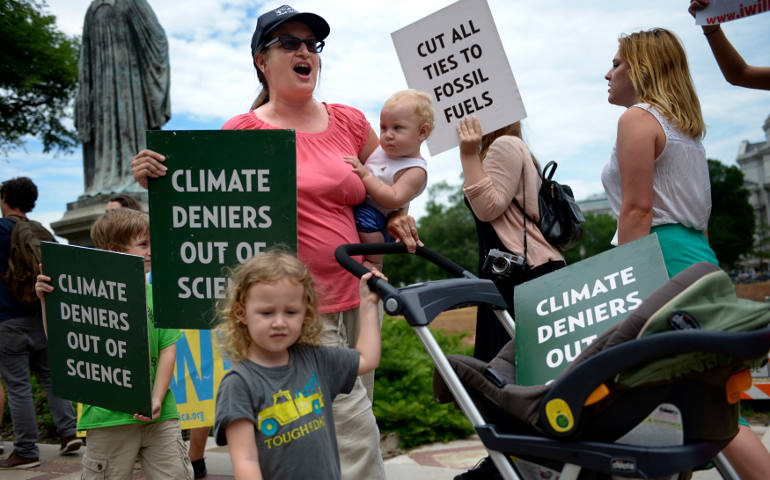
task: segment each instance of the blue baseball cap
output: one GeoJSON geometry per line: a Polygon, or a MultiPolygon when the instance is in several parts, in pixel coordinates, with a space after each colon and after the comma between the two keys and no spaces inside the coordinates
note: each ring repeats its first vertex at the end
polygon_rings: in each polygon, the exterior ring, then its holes
{"type": "Polygon", "coordinates": [[[292,21],[300,22],[306,25],[313,31],[316,40],[324,40],[330,32],[330,28],[327,22],[321,16],[307,12],[298,12],[289,5],[284,5],[261,15],[258,19],[255,31],[252,37],[251,51],[253,58],[258,52],[258,48],[266,41],[269,34],[276,28],[285,22],[292,21]]]}

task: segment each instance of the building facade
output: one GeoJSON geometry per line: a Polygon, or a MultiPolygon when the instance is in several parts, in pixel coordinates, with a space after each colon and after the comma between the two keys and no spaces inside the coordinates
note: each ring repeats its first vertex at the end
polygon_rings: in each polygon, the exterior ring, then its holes
{"type": "Polygon", "coordinates": [[[594,215],[604,214],[614,216],[605,192],[598,193],[593,194],[586,198],[577,202],[584,214],[590,213],[594,215]]]}
{"type": "Polygon", "coordinates": [[[750,192],[749,200],[756,213],[758,226],[763,220],[765,224],[770,225],[770,117],[769,115],[762,126],[766,137],[763,141],[752,143],[747,140],[743,140],[740,145],[736,160],[744,176],[744,185],[750,192]]]}

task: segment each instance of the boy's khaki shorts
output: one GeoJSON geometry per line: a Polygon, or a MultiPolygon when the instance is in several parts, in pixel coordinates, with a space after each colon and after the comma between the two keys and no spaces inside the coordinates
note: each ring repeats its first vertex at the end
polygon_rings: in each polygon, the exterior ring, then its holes
{"type": "Polygon", "coordinates": [[[187,449],[182,438],[178,420],[172,419],[154,423],[125,425],[87,430],[87,448],[82,460],[83,470],[81,480],[123,479],[131,478],[135,463],[138,459],[145,475],[149,480],[170,479],[193,480],[193,470],[187,454],[187,449]]]}

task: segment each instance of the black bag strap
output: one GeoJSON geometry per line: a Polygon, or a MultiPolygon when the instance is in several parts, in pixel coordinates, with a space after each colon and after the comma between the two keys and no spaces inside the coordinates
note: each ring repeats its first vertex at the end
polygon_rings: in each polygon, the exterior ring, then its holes
{"type": "MultiPolygon", "coordinates": [[[[528,218],[533,224],[537,225],[538,223],[531,218],[518,202],[514,195],[512,202],[522,212],[524,219],[523,218],[524,230],[523,235],[524,255],[522,255],[527,263],[527,229],[526,227],[528,218]]],[[[522,173],[523,197],[524,206],[526,204],[526,192],[527,188],[526,181],[526,165],[523,164],[522,173]]],[[[538,167],[538,173],[542,179],[542,174],[538,167]]],[[[538,164],[532,163],[537,167],[538,164]]]]}
{"type": "MultiPolygon", "coordinates": [[[[523,235],[524,255],[524,261],[525,267],[527,264],[527,231],[526,224],[528,215],[525,212],[523,222],[524,229],[523,235]]],[[[523,200],[525,206],[526,204],[526,191],[527,189],[525,172],[526,168],[522,168],[523,200]]]]}
{"type": "Polygon", "coordinates": [[[539,222],[537,222],[533,219],[527,213],[518,202],[514,197],[512,203],[521,211],[525,218],[525,220],[528,219],[533,223],[537,224],[539,222]]]}
{"type": "MultiPolygon", "coordinates": [[[[549,183],[553,175],[556,167],[556,162],[550,161],[542,171],[540,169],[538,165],[533,161],[533,163],[536,167],[538,172],[538,176],[540,177],[543,184],[549,183]],[[552,170],[546,180],[545,176],[545,170],[553,165],[552,170]]],[[[519,204],[517,200],[514,195],[512,201],[522,213],[526,219],[524,220],[529,219],[533,223],[537,225],[539,223],[529,216],[525,209],[519,204]]],[[[526,206],[526,200],[524,197],[524,203],[526,206]]],[[[526,192],[526,184],[525,186],[524,192],[526,192]]]]}
{"type": "Polygon", "coordinates": [[[558,164],[554,161],[549,161],[543,169],[542,174],[541,172],[541,177],[544,183],[547,182],[551,182],[557,166],[558,164]],[[550,167],[550,172],[549,170],[550,167]]]}

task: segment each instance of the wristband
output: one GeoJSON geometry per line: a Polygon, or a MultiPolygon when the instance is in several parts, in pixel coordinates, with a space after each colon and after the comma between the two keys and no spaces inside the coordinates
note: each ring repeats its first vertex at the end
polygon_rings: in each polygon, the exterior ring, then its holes
{"type": "Polygon", "coordinates": [[[716,26],[715,28],[707,32],[706,31],[702,32],[704,33],[704,36],[708,36],[714,33],[719,30],[720,30],[720,26],[716,26]]]}

